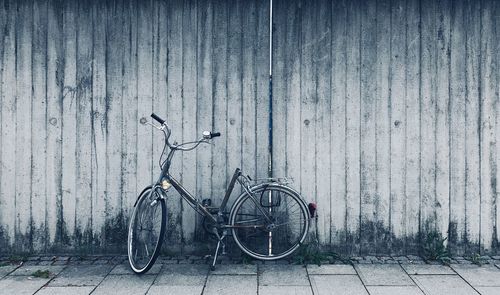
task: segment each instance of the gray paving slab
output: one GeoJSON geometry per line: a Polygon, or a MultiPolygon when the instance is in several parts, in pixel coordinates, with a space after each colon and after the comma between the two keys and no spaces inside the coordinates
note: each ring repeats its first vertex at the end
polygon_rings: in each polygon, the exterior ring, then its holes
{"type": "Polygon", "coordinates": [[[259,286],[259,290],[258,294],[261,295],[313,295],[312,290],[310,286],[259,286]]]}
{"type": "Polygon", "coordinates": [[[477,287],[476,289],[478,290],[481,295],[499,295],[500,293],[500,287],[477,287]]]}
{"type": "Polygon", "coordinates": [[[146,295],[161,295],[172,294],[193,295],[199,295],[201,294],[204,287],[203,285],[193,286],[178,286],[158,285],[153,285],[149,290],[146,295]]]}
{"type": "Polygon", "coordinates": [[[355,266],[360,278],[365,285],[397,286],[414,285],[413,281],[411,279],[399,265],[395,264],[361,264],[355,266]]]}
{"type": "Polygon", "coordinates": [[[100,283],[92,294],[98,295],[103,294],[115,294],[126,295],[145,294],[151,286],[153,282],[157,275],[109,275],[100,283]]]}
{"type": "Polygon", "coordinates": [[[424,292],[425,294],[430,295],[476,295],[478,294],[470,285],[457,275],[412,275],[411,277],[424,292]]]}
{"type": "Polygon", "coordinates": [[[357,275],[311,275],[310,278],[312,287],[315,295],[328,295],[332,294],[355,295],[368,295],[368,293],[357,275]]]}
{"type": "Polygon", "coordinates": [[[306,267],[299,265],[260,265],[259,268],[259,285],[282,285],[289,286],[293,285],[300,286],[304,286],[310,285],[307,275],[306,267]]]}
{"type": "Polygon", "coordinates": [[[203,294],[206,295],[232,295],[236,294],[241,295],[257,295],[257,275],[210,275],[207,280],[207,282],[203,294]]]}
{"type": "Polygon", "coordinates": [[[65,268],[60,274],[49,283],[49,286],[93,286],[98,285],[111,270],[113,266],[111,265],[70,265],[65,268]]]}
{"type": "MultiPolygon", "coordinates": [[[[128,263],[121,263],[123,264],[118,264],[111,270],[110,275],[120,275],[131,274],[135,274],[130,267],[128,263]]],[[[161,271],[162,265],[162,264],[157,263],[152,266],[152,267],[147,273],[148,275],[153,274],[157,274],[161,271]]]]}
{"type": "Polygon", "coordinates": [[[0,279],[12,272],[17,268],[18,268],[18,265],[8,265],[4,266],[1,266],[0,269],[0,279]]]}
{"type": "Polygon", "coordinates": [[[50,277],[52,277],[60,273],[65,267],[66,266],[50,266],[37,265],[35,266],[22,266],[18,268],[13,272],[9,275],[18,276],[30,276],[34,273],[38,271],[49,271],[50,275],[50,277]]]}
{"type": "Polygon", "coordinates": [[[307,265],[307,270],[309,275],[319,274],[328,275],[334,275],[349,274],[354,275],[357,273],[356,272],[352,265],[320,265],[322,266],[314,265],[307,265]]]}
{"type": "Polygon", "coordinates": [[[490,265],[479,266],[475,265],[453,265],[452,268],[469,283],[474,286],[495,286],[500,287],[500,270],[494,266],[490,265]]]}
{"type": "Polygon", "coordinates": [[[164,265],[161,272],[158,276],[155,282],[155,285],[185,286],[191,286],[204,285],[208,274],[208,265],[186,264],[180,265],[164,265]]]}
{"type": "Polygon", "coordinates": [[[453,275],[456,273],[448,266],[442,265],[416,264],[401,264],[401,265],[406,272],[411,275],[417,275],[421,274],[430,275],[444,275],[448,274],[453,275]]]}
{"type": "Polygon", "coordinates": [[[424,293],[416,286],[367,286],[367,289],[370,295],[386,295],[390,294],[399,295],[424,295],[424,293]]]}
{"type": "Polygon", "coordinates": [[[65,287],[44,287],[37,292],[36,295],[69,295],[67,294],[76,295],[87,295],[91,293],[95,288],[95,286],[83,286],[77,287],[67,286],[65,287]]]}
{"type": "Polygon", "coordinates": [[[51,279],[38,278],[32,277],[20,276],[8,276],[0,280],[0,294],[10,294],[23,295],[27,294],[31,295],[35,293],[39,289],[47,283],[51,279]]]}
{"type": "Polygon", "coordinates": [[[223,265],[217,265],[215,270],[210,273],[215,275],[218,274],[239,275],[256,275],[257,273],[257,265],[252,265],[236,264],[230,265],[232,264],[227,264],[223,265]]]}

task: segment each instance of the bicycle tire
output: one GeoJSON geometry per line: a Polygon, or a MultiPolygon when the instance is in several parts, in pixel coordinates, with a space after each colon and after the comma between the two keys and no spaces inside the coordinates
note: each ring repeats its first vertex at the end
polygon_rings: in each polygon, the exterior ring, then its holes
{"type": "MultiPolygon", "coordinates": [[[[246,192],[242,193],[235,202],[231,209],[229,221],[232,231],[233,237],[236,243],[243,252],[252,257],[261,260],[276,260],[284,258],[290,255],[301,246],[307,235],[309,228],[309,214],[305,203],[297,192],[287,186],[275,183],[266,183],[255,186],[251,188],[255,195],[263,194],[267,191],[273,191],[284,193],[289,200],[281,200],[282,196],[275,204],[275,207],[282,206],[281,202],[288,206],[287,202],[294,202],[297,206],[298,212],[293,215],[300,219],[299,226],[299,231],[288,245],[282,246],[280,250],[273,254],[273,239],[276,239],[276,232],[269,228],[264,228],[260,223],[264,222],[263,215],[259,217],[259,213],[263,214],[258,210],[257,206],[272,211],[271,207],[262,207],[262,200],[255,200],[259,203],[255,203],[246,192]],[[267,234],[267,254],[265,245],[261,245],[266,239],[267,234]],[[254,219],[257,219],[258,224],[251,224],[254,219]],[[244,209],[245,203],[249,204],[248,209],[244,209]],[[254,239],[256,245],[252,245],[251,239],[254,239]],[[253,209],[251,204],[256,205],[253,209]],[[251,226],[258,226],[253,228],[251,226]]],[[[271,213],[276,220],[275,221],[279,225],[275,228],[283,228],[279,223],[290,216],[289,212],[281,214],[277,213],[271,213]]],[[[288,240],[288,237],[278,236],[277,242],[288,240]]],[[[270,203],[272,203],[272,192],[271,192],[270,203]]]]}
{"type": "MultiPolygon", "coordinates": [[[[158,203],[161,208],[161,215],[160,228],[158,233],[158,237],[156,240],[153,253],[150,255],[145,264],[141,265],[134,258],[134,251],[137,257],[138,249],[134,248],[136,243],[134,243],[135,235],[137,235],[137,230],[135,227],[137,223],[136,219],[141,212],[144,202],[148,201],[155,197],[151,195],[152,188],[149,186],[144,189],[139,196],[134,207],[134,211],[133,211],[129,226],[127,246],[129,264],[132,270],[137,274],[145,274],[153,266],[160,252],[166,229],[166,220],[167,216],[165,200],[162,198],[156,198],[157,203],[153,206],[156,206],[153,210],[157,210],[158,203]]],[[[145,246],[146,251],[147,253],[147,246],[145,246]]],[[[152,192],[157,194],[159,192],[152,192]]],[[[150,209],[148,206],[146,209],[150,209]]],[[[152,228],[150,232],[153,232],[152,228]]]]}

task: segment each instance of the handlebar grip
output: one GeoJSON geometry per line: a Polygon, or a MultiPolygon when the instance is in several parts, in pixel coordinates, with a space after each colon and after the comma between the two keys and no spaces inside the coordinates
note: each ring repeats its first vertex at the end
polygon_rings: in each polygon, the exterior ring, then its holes
{"type": "Polygon", "coordinates": [[[211,133],[211,138],[217,137],[221,136],[221,133],[219,132],[214,132],[216,133],[211,133]]]}
{"type": "Polygon", "coordinates": [[[153,114],[152,112],[151,117],[157,121],[161,124],[163,125],[165,121],[165,120],[162,119],[154,113],[153,114]]]}

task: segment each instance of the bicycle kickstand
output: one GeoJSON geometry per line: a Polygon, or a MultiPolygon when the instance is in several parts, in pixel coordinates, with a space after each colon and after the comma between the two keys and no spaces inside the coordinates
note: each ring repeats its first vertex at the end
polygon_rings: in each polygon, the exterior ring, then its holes
{"type": "Polygon", "coordinates": [[[226,254],[225,249],[225,244],[223,241],[223,240],[226,236],[226,235],[225,231],[220,237],[217,231],[215,231],[218,240],[216,248],[214,255],[214,258],[211,267],[212,272],[214,269],[215,271],[215,266],[218,255],[219,250],[222,243],[222,249],[223,247],[222,253],[223,255],[226,254]]]}

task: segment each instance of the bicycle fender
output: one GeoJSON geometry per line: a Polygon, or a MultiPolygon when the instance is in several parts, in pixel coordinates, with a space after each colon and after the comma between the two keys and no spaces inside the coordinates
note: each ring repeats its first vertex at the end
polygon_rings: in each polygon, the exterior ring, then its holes
{"type": "Polygon", "coordinates": [[[136,207],[137,204],[139,199],[146,190],[151,189],[152,189],[152,185],[150,185],[148,186],[142,190],[142,191],[138,196],[135,202],[133,207],[136,207]]]}
{"type": "MultiPolygon", "coordinates": [[[[306,207],[307,207],[307,203],[302,195],[297,191],[293,188],[287,185],[282,184],[274,182],[270,182],[272,183],[264,183],[255,185],[251,187],[252,190],[257,189],[264,187],[270,186],[275,187],[282,187],[287,189],[294,193],[295,195],[299,197],[299,198],[306,207]]],[[[244,192],[240,195],[244,195],[246,193],[244,192]]]]}

